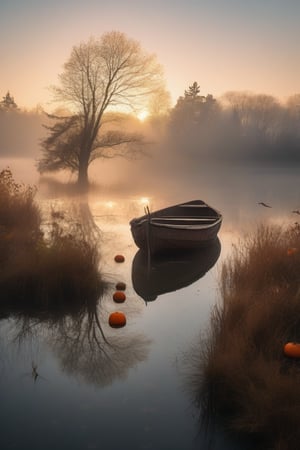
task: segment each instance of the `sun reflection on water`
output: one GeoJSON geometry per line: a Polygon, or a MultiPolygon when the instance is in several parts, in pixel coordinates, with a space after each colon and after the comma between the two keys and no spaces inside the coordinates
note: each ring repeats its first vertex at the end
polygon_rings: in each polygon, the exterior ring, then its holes
{"type": "Polygon", "coordinates": [[[106,203],[105,201],[105,206],[110,209],[112,209],[116,204],[116,202],[112,201],[107,201],[106,203]]]}

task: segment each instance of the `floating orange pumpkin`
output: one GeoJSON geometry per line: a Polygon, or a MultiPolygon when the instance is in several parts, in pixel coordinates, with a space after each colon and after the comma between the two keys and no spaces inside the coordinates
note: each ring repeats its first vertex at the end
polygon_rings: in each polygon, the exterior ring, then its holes
{"type": "Polygon", "coordinates": [[[118,328],[122,327],[126,325],[126,317],[124,313],[116,311],[116,312],[111,313],[109,317],[109,325],[114,328],[118,328]]]}
{"type": "Polygon", "coordinates": [[[300,343],[290,342],[289,342],[284,345],[284,354],[289,357],[294,358],[300,358],[300,343]]]}
{"type": "Polygon", "coordinates": [[[118,282],[116,285],[116,290],[121,291],[125,291],[126,289],[126,284],[123,282],[118,282]]]}
{"type": "Polygon", "coordinates": [[[113,295],[113,300],[117,303],[122,303],[126,300],[126,296],[124,292],[120,291],[116,291],[113,295]]]}
{"type": "Polygon", "coordinates": [[[288,256],[294,255],[294,254],[298,253],[298,249],[296,248],[288,248],[287,253],[288,256]]]}
{"type": "Polygon", "coordinates": [[[125,257],[122,255],[119,254],[115,256],[114,260],[119,263],[121,263],[125,261],[125,257]]]}

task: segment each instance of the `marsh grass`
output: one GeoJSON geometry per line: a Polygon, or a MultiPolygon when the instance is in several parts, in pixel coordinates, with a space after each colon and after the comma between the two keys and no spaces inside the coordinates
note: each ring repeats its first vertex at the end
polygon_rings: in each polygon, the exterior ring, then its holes
{"type": "Polygon", "coordinates": [[[31,187],[20,185],[15,182],[9,168],[0,173],[0,305],[2,317],[6,310],[24,311],[28,308],[36,311],[42,311],[52,308],[65,308],[67,304],[76,310],[76,304],[80,305],[87,302],[94,302],[103,290],[104,283],[98,269],[99,261],[98,242],[89,239],[85,229],[78,223],[74,226],[66,221],[63,214],[53,212],[47,233],[43,232],[41,214],[35,200],[35,189],[31,187]]]}
{"type": "Polygon", "coordinates": [[[212,313],[210,329],[206,341],[202,343],[202,353],[200,361],[201,382],[197,394],[197,400],[202,412],[202,419],[209,420],[213,417],[224,424],[229,431],[242,434],[255,439],[255,449],[297,449],[300,437],[300,361],[288,359],[283,352],[283,345],[289,341],[300,341],[300,226],[296,224],[287,230],[274,226],[259,226],[254,234],[248,237],[234,248],[232,256],[223,264],[220,285],[222,302],[215,307],[212,313]]]}

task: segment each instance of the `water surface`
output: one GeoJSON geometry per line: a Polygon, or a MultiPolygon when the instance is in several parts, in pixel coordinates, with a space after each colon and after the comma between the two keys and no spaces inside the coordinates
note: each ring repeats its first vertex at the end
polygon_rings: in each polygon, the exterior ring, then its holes
{"type": "Polygon", "coordinates": [[[43,318],[23,315],[0,317],[0,397],[1,449],[94,449],[115,450],[125,446],[132,450],[155,449],[190,450],[202,448],[233,449],[233,444],[216,432],[208,441],[198,422],[199,411],[194,406],[187,375],[189,370],[186,357],[209,325],[210,310],[219,299],[218,282],[222,262],[229,255],[234,242],[261,221],[283,224],[293,223],[297,218],[291,211],[300,207],[299,183],[300,177],[296,170],[278,169],[221,171],[213,175],[204,173],[176,189],[179,183],[171,180],[167,189],[156,192],[149,181],[135,192],[93,195],[87,201],[71,200],[52,198],[40,198],[44,212],[52,206],[80,211],[79,205],[91,214],[87,221],[91,226],[91,221],[99,227],[101,257],[100,270],[110,286],[96,308],[102,329],[96,326],[93,316],[49,318],[46,313],[43,318]],[[135,266],[143,268],[128,225],[130,218],[143,214],[145,201],[154,209],[195,198],[203,199],[223,213],[224,220],[219,236],[219,247],[212,256],[192,261],[170,261],[155,269],[160,273],[165,273],[166,285],[163,277],[149,285],[144,293],[142,280],[136,278],[135,266]],[[118,309],[127,315],[127,326],[122,329],[111,329],[108,325],[109,313],[118,309]],[[122,305],[113,304],[112,297],[116,281],[126,281],[126,302],[122,305]],[[118,253],[125,255],[125,263],[116,264],[113,257],[118,253]],[[94,327],[97,339],[90,339],[88,333],[89,327],[94,327]],[[260,200],[271,204],[272,208],[265,208],[257,204],[260,200]]]}

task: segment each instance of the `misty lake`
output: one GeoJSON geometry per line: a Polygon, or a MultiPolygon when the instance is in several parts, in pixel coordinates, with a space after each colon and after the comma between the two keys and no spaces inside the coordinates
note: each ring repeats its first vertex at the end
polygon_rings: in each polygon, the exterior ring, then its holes
{"type": "Polygon", "coordinates": [[[204,170],[181,179],[177,177],[159,181],[150,176],[135,189],[105,190],[99,194],[93,193],[87,200],[58,197],[42,189],[38,199],[44,212],[52,206],[63,211],[87,211],[92,214],[88,220],[100,229],[101,272],[109,287],[99,302],[98,311],[102,332],[98,331],[91,340],[88,333],[89,317],[64,317],[48,318],[46,310],[44,319],[20,315],[13,318],[7,310],[0,313],[0,393],[1,449],[93,449],[116,450],[124,447],[133,450],[190,450],[202,448],[233,449],[234,445],[219,432],[207,437],[198,422],[199,412],[194,403],[190,376],[195,367],[188,362],[196,358],[201,336],[208,329],[211,309],[219,299],[218,284],[222,262],[230,255],[232,244],[262,221],[283,224],[293,224],[298,218],[291,211],[300,208],[300,172],[292,168],[254,168],[242,169],[237,167],[232,169],[204,170]],[[192,261],[166,261],[154,270],[164,275],[154,279],[150,295],[137,274],[144,264],[132,239],[129,226],[130,219],[143,214],[145,202],[154,210],[171,204],[200,198],[222,212],[223,220],[218,242],[214,248],[192,261]],[[115,310],[122,310],[127,316],[127,325],[120,329],[111,329],[108,324],[108,315],[115,310]],[[112,297],[118,280],[126,283],[126,302],[121,305],[114,304],[112,297]],[[119,264],[113,260],[116,254],[125,255],[125,263],[119,264]],[[257,204],[264,201],[273,207],[265,208],[257,204]]]}

